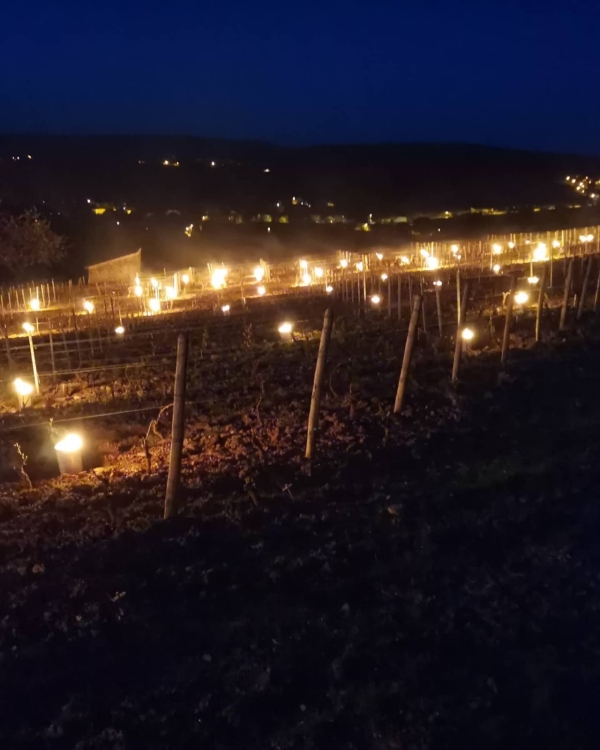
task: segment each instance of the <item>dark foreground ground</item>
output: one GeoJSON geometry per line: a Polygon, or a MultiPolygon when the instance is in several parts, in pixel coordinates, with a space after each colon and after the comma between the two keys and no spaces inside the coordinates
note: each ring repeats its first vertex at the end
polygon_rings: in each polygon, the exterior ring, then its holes
{"type": "Polygon", "coordinates": [[[165,475],[116,479],[104,492],[80,480],[43,496],[11,492],[0,507],[0,748],[131,750],[139,748],[358,748],[423,750],[427,748],[598,748],[600,740],[600,530],[600,355],[596,344],[575,340],[516,354],[507,373],[499,377],[496,359],[479,356],[439,430],[412,432],[417,414],[404,416],[407,436],[401,446],[387,440],[346,457],[342,448],[286,489],[229,495],[214,486],[189,493],[187,515],[165,524],[159,520],[165,475]]]}

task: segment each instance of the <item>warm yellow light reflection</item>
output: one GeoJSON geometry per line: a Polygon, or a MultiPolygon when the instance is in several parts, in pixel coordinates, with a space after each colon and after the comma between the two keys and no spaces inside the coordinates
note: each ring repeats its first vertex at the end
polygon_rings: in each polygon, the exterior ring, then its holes
{"type": "Polygon", "coordinates": [[[308,268],[308,262],[305,260],[300,260],[299,263],[299,267],[304,270],[308,268]]]}
{"type": "Polygon", "coordinates": [[[155,289],[159,287],[159,283],[157,279],[153,277],[150,280],[150,282],[151,286],[155,289]]]}
{"type": "Polygon", "coordinates": [[[508,242],[508,246],[510,249],[514,249],[515,247],[515,243],[513,242],[508,242]]]}
{"type": "Polygon", "coordinates": [[[428,258],[430,255],[429,251],[427,249],[423,248],[420,251],[421,256],[424,258],[428,258]]]}
{"type": "Polygon", "coordinates": [[[501,267],[500,264],[495,264],[492,269],[493,270],[495,274],[497,274],[501,271],[501,267]]]}
{"type": "Polygon", "coordinates": [[[548,252],[546,244],[540,242],[534,250],[533,253],[533,260],[538,261],[543,261],[548,259],[548,252]]]}
{"type": "Polygon", "coordinates": [[[388,274],[386,273],[382,273],[381,275],[381,279],[382,281],[386,281],[388,278],[388,274]]]}
{"type": "Polygon", "coordinates": [[[455,244],[451,245],[451,251],[453,254],[457,254],[459,251],[459,245],[455,244]]]}
{"type": "Polygon", "coordinates": [[[348,260],[344,259],[343,258],[340,262],[340,266],[342,269],[346,269],[348,266],[348,260]]]}
{"type": "Polygon", "coordinates": [[[514,297],[515,302],[520,305],[523,305],[527,303],[529,299],[529,294],[524,291],[520,291],[522,292],[517,292],[514,297]]]}
{"type": "Polygon", "coordinates": [[[314,270],[314,273],[317,278],[321,278],[324,276],[324,272],[322,268],[318,267],[317,266],[314,270]]]}
{"type": "Polygon", "coordinates": [[[88,300],[84,300],[83,305],[84,309],[89,313],[92,313],[95,308],[94,303],[88,300]]]}
{"type": "Polygon", "coordinates": [[[464,328],[462,331],[461,335],[464,341],[471,341],[474,337],[474,332],[472,329],[468,328],[464,328]]]}
{"type": "Polygon", "coordinates": [[[534,276],[529,276],[527,280],[529,284],[534,285],[538,283],[539,279],[538,277],[534,276]]]}
{"type": "Polygon", "coordinates": [[[177,295],[176,289],[172,286],[168,286],[166,287],[165,288],[165,293],[167,298],[171,300],[176,299],[177,295]]]}
{"type": "Polygon", "coordinates": [[[497,255],[502,253],[502,246],[499,244],[496,243],[492,245],[492,252],[497,255]]]}
{"type": "Polygon", "coordinates": [[[376,252],[376,257],[380,262],[383,258],[383,254],[379,252],[377,254],[376,252]]]}
{"type": "Polygon", "coordinates": [[[265,286],[262,286],[262,285],[257,288],[257,292],[259,296],[264,296],[266,292],[266,290],[265,286]]]}
{"type": "Polygon", "coordinates": [[[190,281],[190,276],[186,273],[184,273],[181,278],[183,283],[184,284],[188,284],[190,281]]]}
{"type": "Polygon", "coordinates": [[[22,326],[23,330],[24,330],[29,334],[33,333],[35,329],[35,327],[31,324],[29,322],[25,322],[22,326]]]}
{"type": "Polygon", "coordinates": [[[410,259],[406,256],[401,256],[400,260],[405,265],[410,263],[410,259]]]}
{"type": "Polygon", "coordinates": [[[430,270],[436,270],[439,266],[439,260],[432,256],[430,256],[425,259],[425,263],[426,267],[430,270]]]}
{"type": "Polygon", "coordinates": [[[279,326],[278,331],[281,334],[289,334],[291,333],[293,328],[292,323],[288,322],[284,322],[279,326]]]}
{"type": "Polygon", "coordinates": [[[326,291],[328,294],[333,292],[333,286],[329,285],[326,286],[326,291]]]}
{"type": "Polygon", "coordinates": [[[37,298],[32,298],[30,301],[29,305],[31,310],[34,311],[39,311],[41,306],[40,300],[37,298]]]}
{"type": "Polygon", "coordinates": [[[159,312],[161,308],[161,304],[159,299],[155,297],[153,297],[148,300],[148,305],[151,311],[154,312],[159,312]]]}
{"type": "Polygon", "coordinates": [[[230,310],[230,305],[226,304],[228,305],[223,305],[222,308],[221,307],[223,313],[228,313],[230,310]]]}
{"type": "Polygon", "coordinates": [[[433,283],[433,285],[437,287],[441,287],[443,282],[440,280],[435,280],[433,283]]]}
{"type": "Polygon", "coordinates": [[[141,285],[136,285],[134,288],[134,293],[137,297],[141,297],[143,294],[143,289],[141,285]]]}
{"type": "Polygon", "coordinates": [[[361,260],[360,262],[356,263],[356,267],[357,271],[362,272],[364,269],[364,264],[361,260]]]}
{"type": "Polygon", "coordinates": [[[123,335],[125,332],[125,328],[121,325],[120,325],[115,328],[115,333],[119,335],[123,335]]]}
{"type": "Polygon", "coordinates": [[[265,274],[265,270],[262,266],[258,266],[253,269],[253,275],[256,281],[259,282],[263,280],[265,274]]]}
{"type": "Polygon", "coordinates": [[[379,305],[381,301],[381,297],[378,295],[373,295],[371,298],[371,303],[374,305],[379,305]]]}

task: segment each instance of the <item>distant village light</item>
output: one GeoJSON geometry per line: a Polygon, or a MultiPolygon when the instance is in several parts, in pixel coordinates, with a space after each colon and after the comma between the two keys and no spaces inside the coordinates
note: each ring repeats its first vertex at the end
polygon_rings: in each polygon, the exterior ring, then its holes
{"type": "Polygon", "coordinates": [[[40,300],[37,298],[32,298],[30,301],[30,307],[32,311],[39,311],[41,306],[40,300]]]}

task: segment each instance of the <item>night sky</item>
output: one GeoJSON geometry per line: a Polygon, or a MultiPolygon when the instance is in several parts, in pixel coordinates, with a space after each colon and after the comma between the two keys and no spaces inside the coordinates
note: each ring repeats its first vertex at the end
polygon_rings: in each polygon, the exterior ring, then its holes
{"type": "Polygon", "coordinates": [[[192,134],[215,137],[260,139],[289,144],[396,141],[458,141],[560,151],[600,153],[600,1],[544,2],[528,0],[476,0],[458,3],[426,2],[263,2],[234,0],[218,2],[63,2],[33,1],[4,5],[0,35],[0,132],[192,134]]]}

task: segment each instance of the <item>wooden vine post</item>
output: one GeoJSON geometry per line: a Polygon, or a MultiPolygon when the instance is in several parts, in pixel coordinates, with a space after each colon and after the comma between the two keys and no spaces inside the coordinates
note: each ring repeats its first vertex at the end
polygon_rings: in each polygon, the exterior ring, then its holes
{"type": "Polygon", "coordinates": [[[583,314],[587,292],[593,261],[593,257],[589,256],[587,260],[587,264],[582,286],[581,295],[578,308],[577,313],[576,319],[579,320],[583,314]]]}
{"type": "Polygon", "coordinates": [[[538,301],[536,313],[535,338],[536,342],[541,342],[541,321],[546,288],[548,272],[548,268],[546,263],[543,268],[539,291],[538,301]]]}
{"type": "Polygon", "coordinates": [[[514,297],[516,285],[516,278],[514,275],[512,278],[506,309],[506,313],[505,324],[502,343],[501,356],[501,365],[504,365],[506,361],[509,345],[511,320],[514,303],[514,297]]]}
{"type": "Polygon", "coordinates": [[[393,412],[395,414],[401,413],[403,407],[407,378],[410,365],[421,305],[421,297],[417,295],[414,300],[405,347],[398,385],[393,412]]]}
{"type": "Polygon", "coordinates": [[[178,507],[181,467],[185,422],[185,403],[187,364],[188,360],[189,338],[188,333],[180,333],[178,339],[172,424],[172,437],[169,470],[165,497],[164,518],[169,519],[177,513],[178,507]]]}
{"type": "Polygon", "coordinates": [[[600,260],[599,258],[598,267],[598,273],[595,292],[594,298],[593,311],[595,313],[597,312],[598,304],[600,293],[600,260]]]}
{"type": "Polygon", "coordinates": [[[324,322],[320,341],[313,385],[308,423],[306,448],[305,457],[312,460],[315,450],[315,442],[318,425],[320,403],[328,351],[333,325],[334,318],[332,308],[326,310],[324,318],[324,322]]]}
{"type": "Polygon", "coordinates": [[[566,276],[564,294],[559,325],[559,331],[565,330],[566,324],[566,319],[571,286],[573,273],[573,264],[574,258],[571,258],[569,262],[566,276]]]}
{"type": "Polygon", "coordinates": [[[451,382],[454,384],[457,380],[463,341],[462,336],[462,332],[467,310],[469,289],[469,282],[465,281],[463,285],[462,301],[459,310],[459,315],[456,336],[455,348],[451,382]]]}
{"type": "Polygon", "coordinates": [[[435,288],[436,304],[437,310],[438,324],[440,339],[443,333],[442,316],[440,289],[439,285],[436,285],[435,288]]]}

